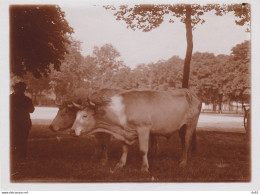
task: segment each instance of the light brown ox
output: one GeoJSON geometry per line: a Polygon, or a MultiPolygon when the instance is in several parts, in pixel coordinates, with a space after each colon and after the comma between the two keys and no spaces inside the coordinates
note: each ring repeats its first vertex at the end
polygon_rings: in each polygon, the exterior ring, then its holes
{"type": "Polygon", "coordinates": [[[93,103],[77,113],[76,119],[72,127],[72,130],[76,136],[80,136],[83,132],[88,135],[99,132],[103,132],[111,134],[116,138],[124,142],[123,153],[119,162],[116,166],[116,169],[122,168],[126,163],[129,146],[138,140],[139,144],[139,149],[142,154],[142,171],[148,171],[149,165],[147,157],[149,140],[150,134],[167,136],[171,136],[174,132],[179,131],[181,139],[182,139],[183,151],[180,162],[180,167],[185,167],[187,163],[187,157],[189,148],[191,143],[195,146],[196,138],[196,128],[201,108],[201,102],[196,95],[187,89],[180,89],[171,92],[149,91],[128,91],[112,95],[109,100],[100,105],[97,105],[93,103]]]}

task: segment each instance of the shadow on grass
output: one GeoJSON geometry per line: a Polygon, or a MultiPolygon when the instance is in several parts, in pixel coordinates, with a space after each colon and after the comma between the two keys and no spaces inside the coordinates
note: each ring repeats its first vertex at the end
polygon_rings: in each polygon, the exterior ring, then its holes
{"type": "Polygon", "coordinates": [[[101,166],[97,160],[91,160],[94,151],[95,139],[83,137],[77,138],[69,136],[67,131],[56,133],[49,131],[47,125],[34,125],[29,138],[28,147],[28,156],[26,161],[17,165],[11,178],[11,182],[249,182],[251,178],[250,154],[247,143],[245,139],[245,134],[237,133],[217,132],[201,131],[197,132],[197,151],[190,156],[187,167],[183,169],[179,168],[178,163],[182,152],[180,141],[178,134],[174,134],[170,140],[163,138],[159,138],[159,152],[155,153],[151,149],[149,153],[150,174],[140,172],[141,162],[141,157],[139,153],[137,144],[131,146],[126,167],[119,172],[111,173],[111,171],[119,160],[121,155],[121,142],[115,141],[111,141],[109,145],[109,161],[105,166],[101,166]]]}

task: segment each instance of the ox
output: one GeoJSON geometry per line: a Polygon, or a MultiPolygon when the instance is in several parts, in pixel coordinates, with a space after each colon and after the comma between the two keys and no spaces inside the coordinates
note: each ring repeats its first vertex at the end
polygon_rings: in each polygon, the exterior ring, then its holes
{"type": "MultiPolygon", "coordinates": [[[[55,132],[70,129],[72,126],[76,118],[77,111],[79,111],[78,106],[74,106],[71,102],[63,102],[65,103],[61,103],[57,104],[59,108],[57,114],[53,120],[49,127],[49,129],[55,132]]],[[[108,158],[107,155],[107,147],[111,137],[111,135],[106,133],[98,133],[94,134],[96,141],[95,149],[93,158],[99,154],[101,155],[101,164],[104,165],[106,164],[108,158]]],[[[91,100],[98,104],[99,102],[104,101],[110,96],[120,92],[122,92],[122,90],[114,89],[109,89],[105,88],[100,90],[96,92],[91,95],[91,100]]]]}
{"type": "Polygon", "coordinates": [[[142,155],[142,165],[141,170],[148,172],[149,166],[147,155],[149,146],[149,140],[150,134],[166,136],[171,136],[174,132],[179,131],[182,143],[183,151],[180,161],[180,167],[185,167],[187,163],[187,157],[191,142],[195,147],[196,135],[196,128],[201,109],[201,102],[196,95],[187,89],[182,89],[169,92],[151,91],[128,91],[112,95],[110,99],[105,101],[101,104],[89,103],[92,105],[86,107],[82,110],[78,111],[75,122],[72,127],[72,133],[78,136],[83,132],[88,135],[97,133],[98,132],[103,132],[111,134],[116,138],[124,142],[123,149],[123,153],[120,160],[117,164],[115,169],[119,169],[125,166],[128,153],[129,146],[138,140],[139,145],[139,149],[142,155]]]}
{"type": "MultiPolygon", "coordinates": [[[[79,111],[79,107],[83,106],[82,105],[78,106],[80,105],[70,102],[65,102],[63,103],[55,103],[58,105],[59,109],[56,116],[55,117],[49,127],[50,130],[54,132],[70,129],[75,121],[77,112],[79,111]]],[[[107,162],[108,158],[107,150],[111,137],[111,135],[107,133],[101,133],[103,132],[99,133],[94,134],[96,141],[95,149],[93,158],[97,157],[101,159],[100,163],[104,166],[107,162]]],[[[101,103],[101,102],[105,101],[113,95],[117,93],[123,92],[123,90],[113,89],[109,89],[105,88],[100,90],[96,92],[91,95],[91,100],[92,100],[97,104],[101,103]]],[[[157,141],[155,137],[151,136],[151,145],[154,149],[156,153],[157,152],[158,146],[157,141]]],[[[124,153],[124,148],[123,151],[124,153]]]]}
{"type": "MultiPolygon", "coordinates": [[[[78,108],[69,103],[68,104],[64,103],[63,105],[59,107],[59,112],[58,110],[57,114],[49,127],[49,129],[55,132],[70,129],[72,126],[75,120],[78,109],[78,108]]],[[[107,152],[107,147],[111,137],[111,135],[106,133],[97,133],[95,134],[94,134],[96,141],[96,143],[93,158],[97,157],[101,157],[100,160],[101,165],[105,165],[106,164],[108,159],[107,152]]]]}

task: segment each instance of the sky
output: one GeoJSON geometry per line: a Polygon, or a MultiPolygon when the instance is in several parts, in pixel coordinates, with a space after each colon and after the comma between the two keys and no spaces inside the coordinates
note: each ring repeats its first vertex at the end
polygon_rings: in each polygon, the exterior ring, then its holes
{"type": "MultiPolygon", "coordinates": [[[[124,61],[126,65],[132,68],[136,67],[138,64],[156,62],[160,60],[166,60],[176,55],[184,59],[186,51],[186,32],[185,25],[177,20],[176,18],[175,23],[169,23],[167,19],[157,28],[149,32],[143,32],[140,30],[134,31],[131,29],[127,29],[126,25],[124,21],[117,21],[111,10],[107,10],[102,7],[96,6],[60,6],[65,13],[69,25],[74,28],[74,32],[73,37],[82,42],[81,48],[83,56],[92,54],[94,45],[100,47],[107,43],[111,44],[120,52],[122,60],[124,61]]],[[[194,45],[193,49],[193,53],[197,52],[208,52],[216,54],[225,54],[229,55],[231,52],[231,48],[245,40],[250,39],[250,33],[245,32],[247,27],[234,24],[235,19],[232,13],[222,16],[217,16],[212,13],[206,13],[203,17],[206,21],[203,25],[199,24],[193,32],[193,41],[194,45]]]]}

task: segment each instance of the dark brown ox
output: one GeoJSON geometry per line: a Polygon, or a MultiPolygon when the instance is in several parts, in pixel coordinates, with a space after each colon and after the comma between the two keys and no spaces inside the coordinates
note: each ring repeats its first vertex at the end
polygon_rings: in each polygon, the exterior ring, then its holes
{"type": "Polygon", "coordinates": [[[105,132],[111,134],[116,138],[124,142],[123,150],[123,154],[119,162],[116,166],[116,169],[122,168],[126,163],[128,151],[128,147],[138,140],[139,144],[139,149],[142,154],[142,171],[148,171],[149,167],[147,156],[148,152],[148,147],[150,134],[167,136],[171,136],[174,132],[179,131],[182,141],[183,147],[183,151],[180,162],[180,167],[185,167],[187,163],[187,157],[191,142],[195,145],[195,138],[196,128],[201,108],[201,102],[195,94],[186,89],[182,89],[169,92],[151,91],[129,91],[116,94],[111,96],[110,100],[105,102],[101,105],[95,105],[91,102],[92,106],[88,106],[84,109],[78,112],[74,123],[72,129],[78,137],[83,132],[89,135],[99,132],[105,132]]]}
{"type": "MultiPolygon", "coordinates": [[[[60,103],[55,103],[58,105],[59,109],[56,116],[55,117],[49,127],[49,129],[55,132],[70,129],[72,126],[76,118],[77,111],[79,110],[78,107],[73,105],[73,103],[69,102],[58,102],[60,103]]],[[[104,165],[106,164],[108,158],[107,153],[107,148],[110,141],[111,135],[106,133],[98,133],[94,134],[96,141],[95,149],[93,158],[97,157],[101,157],[101,164],[104,165]]],[[[110,97],[109,96],[113,95],[122,91],[123,90],[111,89],[101,89],[91,95],[91,100],[98,104],[100,102],[106,101],[106,99],[110,97]]]]}
{"type": "MultiPolygon", "coordinates": [[[[49,127],[49,129],[55,132],[64,130],[71,129],[72,126],[75,120],[78,109],[78,108],[70,104],[66,105],[65,103],[62,107],[59,107],[57,114],[49,127]]],[[[108,159],[107,150],[108,144],[112,135],[105,133],[97,133],[95,134],[94,134],[96,141],[95,140],[96,143],[94,152],[93,159],[98,158],[100,158],[100,162],[102,166],[106,164],[108,159]]]]}

